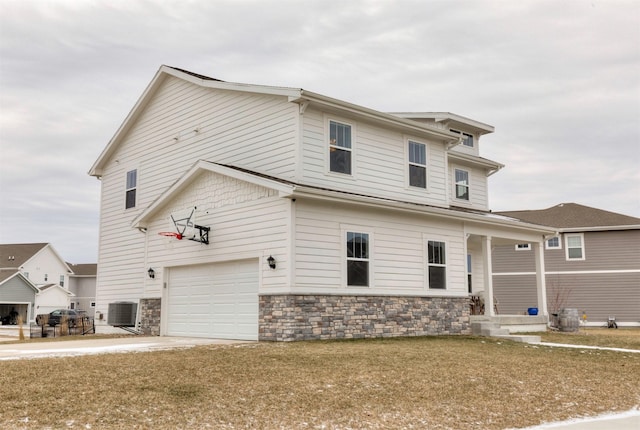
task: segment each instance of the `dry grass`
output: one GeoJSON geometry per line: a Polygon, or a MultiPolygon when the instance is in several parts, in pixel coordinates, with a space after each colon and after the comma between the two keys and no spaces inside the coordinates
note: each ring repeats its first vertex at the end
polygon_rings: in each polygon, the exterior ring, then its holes
{"type": "Polygon", "coordinates": [[[140,429],[209,428],[329,428],[336,429],[361,428],[498,429],[527,426],[543,422],[629,409],[640,403],[640,354],[540,347],[490,339],[463,337],[429,337],[380,340],[249,344],[236,346],[211,346],[182,350],[13,361],[2,362],[0,428],[136,428],[140,429]]]}

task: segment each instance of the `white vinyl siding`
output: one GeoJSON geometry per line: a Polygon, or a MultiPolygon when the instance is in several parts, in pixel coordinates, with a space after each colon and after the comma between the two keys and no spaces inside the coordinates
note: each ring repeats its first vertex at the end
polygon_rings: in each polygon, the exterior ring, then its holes
{"type": "Polygon", "coordinates": [[[488,183],[486,173],[484,170],[461,164],[456,163],[452,163],[449,169],[450,185],[450,200],[451,204],[467,207],[472,207],[481,210],[488,210],[488,183]],[[468,192],[466,198],[460,198],[459,195],[463,194],[465,186],[468,192]]]}
{"type": "MultiPolygon", "coordinates": [[[[167,77],[140,115],[133,120],[116,151],[105,165],[102,177],[99,253],[99,270],[97,282],[96,311],[106,312],[108,303],[117,300],[134,300],[145,294],[146,271],[149,265],[145,262],[145,236],[131,226],[131,222],[194,164],[197,160],[205,159],[293,179],[295,174],[294,156],[298,134],[298,106],[283,97],[204,88],[177,78],[167,77]],[[132,164],[138,167],[137,189],[144,189],[144,193],[138,192],[136,206],[123,213],[124,179],[132,164]]],[[[168,251],[167,259],[189,260],[192,248],[186,247],[172,255],[168,251]]],[[[161,222],[163,231],[167,228],[166,219],[161,222]]],[[[255,220],[265,219],[259,213],[255,220]]],[[[206,246],[188,242],[192,246],[206,246]]],[[[207,251],[211,253],[214,247],[210,246],[207,251]]]]}
{"type": "Polygon", "coordinates": [[[427,156],[427,175],[428,193],[422,188],[408,186],[406,138],[401,132],[379,127],[367,122],[356,121],[351,118],[337,118],[325,115],[309,106],[303,116],[303,155],[300,182],[309,185],[342,190],[348,192],[397,199],[401,190],[402,194],[401,199],[414,202],[442,206],[447,206],[447,169],[445,149],[441,142],[431,141],[420,136],[410,138],[425,144],[427,156]],[[328,146],[328,124],[331,119],[352,125],[352,175],[334,174],[327,168],[328,146]]]}
{"type": "Polygon", "coordinates": [[[338,204],[328,205],[297,198],[296,204],[296,227],[295,238],[296,270],[294,292],[303,294],[323,292],[330,293],[410,295],[420,294],[439,295],[467,295],[465,240],[462,224],[426,220],[421,216],[374,210],[364,208],[360,209],[338,204]],[[366,289],[359,287],[346,287],[346,257],[344,251],[346,231],[369,233],[371,242],[370,265],[371,286],[366,289]],[[429,291],[427,287],[426,244],[422,235],[446,239],[448,258],[448,289],[429,291]]]}

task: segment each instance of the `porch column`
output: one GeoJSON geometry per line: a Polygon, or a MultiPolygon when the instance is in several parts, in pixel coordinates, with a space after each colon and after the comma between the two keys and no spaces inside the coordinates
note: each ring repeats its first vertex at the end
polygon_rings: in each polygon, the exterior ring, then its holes
{"type": "Polygon", "coordinates": [[[494,305],[493,283],[492,264],[492,236],[482,236],[482,243],[483,264],[484,280],[484,314],[488,316],[495,316],[494,305]]]}
{"type": "Polygon", "coordinates": [[[535,258],[536,279],[537,297],[537,301],[540,315],[548,316],[545,271],[543,243],[538,242],[534,242],[533,247],[535,258]]]}

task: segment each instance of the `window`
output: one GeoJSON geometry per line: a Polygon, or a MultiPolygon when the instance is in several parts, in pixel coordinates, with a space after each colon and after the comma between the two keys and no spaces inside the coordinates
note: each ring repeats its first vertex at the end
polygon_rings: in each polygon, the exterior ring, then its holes
{"type": "Polygon", "coordinates": [[[44,276],[44,282],[47,282],[48,280],[48,274],[45,273],[44,276]]]}
{"type": "Polygon", "coordinates": [[[557,236],[547,240],[545,243],[546,249],[561,249],[561,245],[560,238],[557,236]]]}
{"type": "Polygon", "coordinates": [[[64,275],[60,275],[59,282],[59,284],[62,288],[64,285],[64,275]]]}
{"type": "Polygon", "coordinates": [[[128,171],[126,175],[126,191],[125,189],[126,196],[125,209],[132,208],[136,206],[136,197],[137,175],[137,169],[133,169],[135,170],[128,171]]]}
{"type": "Polygon", "coordinates": [[[445,243],[440,241],[434,241],[428,240],[428,283],[430,289],[446,289],[446,256],[445,243]]]}
{"type": "Polygon", "coordinates": [[[516,244],[515,246],[515,250],[518,251],[526,251],[531,250],[531,244],[527,243],[525,244],[516,244]]]}
{"type": "Polygon", "coordinates": [[[346,244],[347,250],[347,286],[369,286],[369,235],[365,233],[347,232],[346,244]]]}
{"type": "Polygon", "coordinates": [[[409,185],[415,187],[426,188],[426,144],[416,143],[418,142],[408,141],[409,181],[409,185]]]}
{"type": "Polygon", "coordinates": [[[473,135],[467,133],[452,129],[449,130],[452,132],[461,135],[463,138],[463,145],[469,147],[473,147],[474,145],[474,139],[473,135]]]}
{"type": "Polygon", "coordinates": [[[565,235],[566,245],[566,256],[567,260],[585,260],[583,241],[583,234],[576,234],[574,235],[565,235]]]}
{"type": "Polygon", "coordinates": [[[468,292],[472,294],[472,257],[469,253],[467,256],[467,276],[468,292]]]}
{"type": "Polygon", "coordinates": [[[329,121],[329,141],[330,171],[333,172],[348,174],[350,175],[352,171],[351,165],[352,161],[352,139],[351,126],[346,124],[339,123],[334,121],[329,121]]]}
{"type": "Polygon", "coordinates": [[[90,306],[91,308],[95,308],[96,304],[95,300],[94,302],[93,300],[90,304],[90,306]]]}
{"type": "Polygon", "coordinates": [[[456,198],[459,199],[469,201],[469,173],[466,171],[458,169],[455,169],[455,188],[456,198]]]}

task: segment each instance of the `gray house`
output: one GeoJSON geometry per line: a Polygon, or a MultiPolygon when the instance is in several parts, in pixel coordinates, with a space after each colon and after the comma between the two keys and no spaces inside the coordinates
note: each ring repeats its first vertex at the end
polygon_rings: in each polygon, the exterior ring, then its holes
{"type": "MultiPolygon", "coordinates": [[[[562,308],[577,308],[581,318],[587,326],[602,326],[613,316],[620,326],[640,326],[640,218],[633,217],[572,203],[564,203],[546,209],[503,212],[499,214],[534,224],[550,226],[557,229],[559,235],[547,238],[544,248],[544,261],[548,309],[551,314],[562,308]]],[[[536,303],[535,262],[531,244],[523,244],[496,246],[493,250],[493,284],[499,314],[521,314],[536,303]]]]}

